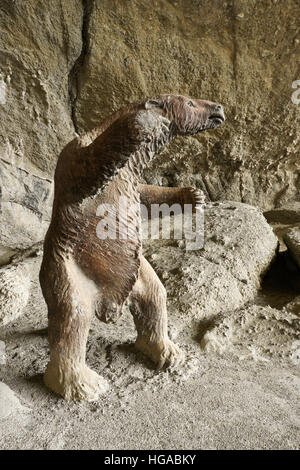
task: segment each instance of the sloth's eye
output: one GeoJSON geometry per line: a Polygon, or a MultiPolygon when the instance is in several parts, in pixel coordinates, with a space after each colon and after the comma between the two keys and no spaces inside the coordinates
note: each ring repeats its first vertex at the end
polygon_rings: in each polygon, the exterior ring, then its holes
{"type": "Polygon", "coordinates": [[[195,107],[194,108],[196,107],[194,103],[192,103],[194,102],[190,100],[190,102],[189,100],[187,104],[191,107],[195,107]]]}

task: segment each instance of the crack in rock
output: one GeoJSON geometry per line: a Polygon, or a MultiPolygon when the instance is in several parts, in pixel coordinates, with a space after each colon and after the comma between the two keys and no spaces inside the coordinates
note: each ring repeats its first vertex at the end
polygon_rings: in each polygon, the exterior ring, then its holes
{"type": "Polygon", "coordinates": [[[79,127],[77,122],[76,113],[76,104],[79,92],[79,82],[78,78],[80,73],[81,68],[84,66],[85,59],[88,53],[90,41],[89,40],[89,35],[88,33],[90,20],[94,5],[94,0],[83,0],[82,5],[83,10],[82,23],[82,28],[81,32],[82,36],[82,47],[81,52],[70,71],[68,79],[68,86],[69,96],[71,107],[71,117],[76,133],[79,134],[79,127]]]}

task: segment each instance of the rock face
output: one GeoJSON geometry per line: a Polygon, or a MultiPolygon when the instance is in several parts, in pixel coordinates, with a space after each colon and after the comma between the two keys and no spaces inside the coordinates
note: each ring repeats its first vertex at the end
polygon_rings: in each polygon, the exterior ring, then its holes
{"type": "Polygon", "coordinates": [[[208,318],[215,314],[239,308],[255,296],[259,287],[261,278],[270,264],[275,254],[278,242],[272,230],[261,213],[255,208],[245,204],[233,202],[208,204],[204,213],[204,245],[202,249],[186,251],[186,244],[184,240],[157,240],[149,239],[144,242],[144,253],[162,280],[167,290],[170,309],[174,318],[176,317],[181,325],[195,319],[208,318]]]}
{"type": "Polygon", "coordinates": [[[29,2],[2,0],[0,8],[0,31],[2,42],[0,53],[1,64],[0,71],[0,116],[1,124],[0,147],[0,194],[1,212],[0,245],[1,250],[17,247],[24,248],[43,238],[51,211],[52,195],[52,179],[57,157],[61,149],[74,135],[69,88],[73,82],[70,77],[73,66],[81,52],[82,44],[81,36],[82,14],[81,2],[62,2],[55,0],[49,5],[34,1],[29,2]]]}
{"type": "Polygon", "coordinates": [[[19,248],[24,249],[43,239],[51,218],[51,210],[53,187],[52,181],[49,179],[38,177],[23,169],[17,168],[5,162],[0,161],[0,165],[2,169],[1,188],[2,193],[1,208],[1,215],[0,238],[2,246],[11,249],[15,249],[19,248]]]}
{"type": "Polygon", "coordinates": [[[109,0],[92,0],[65,2],[54,0],[49,3],[33,0],[2,0],[0,8],[1,59],[0,78],[0,171],[1,213],[0,251],[4,257],[15,247],[26,247],[42,238],[49,220],[52,196],[51,182],[58,154],[62,148],[75,134],[93,127],[118,108],[147,95],[152,96],[163,92],[188,94],[221,102],[226,107],[227,125],[213,133],[206,133],[183,142],[179,138],[162,154],[145,175],[147,181],[154,184],[195,186],[203,189],[212,200],[227,199],[237,200],[271,209],[299,196],[299,124],[300,106],[292,102],[291,95],[298,91],[291,86],[299,77],[298,61],[300,46],[298,27],[299,1],[291,0],[284,3],[269,0],[245,2],[241,0],[230,1],[170,0],[114,2],[113,8],[109,0]]]}
{"type": "Polygon", "coordinates": [[[229,1],[171,0],[117,2],[112,10],[110,0],[86,2],[85,38],[86,42],[85,59],[78,75],[79,90],[75,108],[76,122],[80,131],[93,127],[113,110],[127,103],[148,95],[152,96],[163,92],[180,93],[222,102],[227,118],[226,126],[216,132],[203,134],[184,143],[179,139],[154,162],[152,167],[146,174],[147,181],[167,185],[194,185],[204,190],[213,200],[220,199],[237,200],[265,208],[277,206],[299,194],[299,134],[300,106],[292,102],[293,82],[300,79],[298,64],[300,45],[298,28],[299,2],[291,0],[284,3],[268,0],[246,2],[242,0],[229,1]]]}

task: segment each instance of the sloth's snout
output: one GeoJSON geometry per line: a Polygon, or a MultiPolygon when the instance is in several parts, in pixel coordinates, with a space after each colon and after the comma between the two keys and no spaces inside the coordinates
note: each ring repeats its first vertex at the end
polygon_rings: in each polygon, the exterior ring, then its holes
{"type": "Polygon", "coordinates": [[[224,107],[220,104],[215,104],[215,105],[211,107],[211,111],[209,116],[209,120],[212,120],[216,126],[220,126],[225,120],[225,116],[223,108],[224,107]]]}

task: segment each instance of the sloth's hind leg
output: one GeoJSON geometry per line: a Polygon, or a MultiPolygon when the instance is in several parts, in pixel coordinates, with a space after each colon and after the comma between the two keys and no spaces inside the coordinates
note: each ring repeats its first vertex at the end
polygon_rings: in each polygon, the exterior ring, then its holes
{"type": "Polygon", "coordinates": [[[41,270],[40,278],[44,296],[48,306],[48,328],[50,352],[50,360],[44,378],[45,385],[68,400],[83,401],[93,401],[97,399],[100,393],[104,393],[108,387],[107,382],[95,372],[88,368],[85,361],[87,340],[93,309],[93,298],[96,290],[92,282],[88,280],[78,267],[74,260],[58,261],[56,263],[44,261],[41,270]]]}
{"type": "Polygon", "coordinates": [[[141,263],[139,271],[139,275],[129,299],[129,307],[134,319],[138,334],[136,342],[136,347],[150,358],[161,368],[164,366],[174,366],[178,365],[184,361],[184,353],[168,338],[167,325],[166,291],[152,267],[144,257],[141,257],[141,263]]]}

